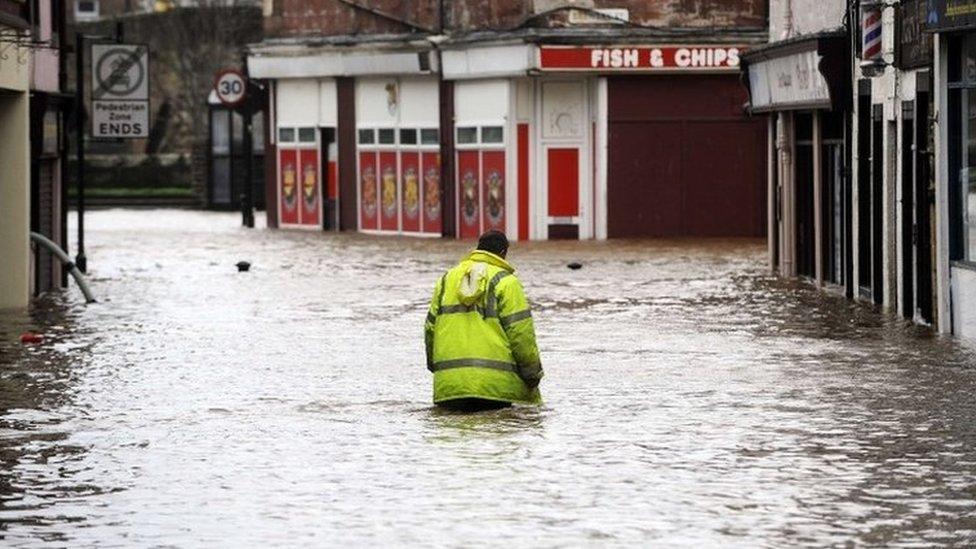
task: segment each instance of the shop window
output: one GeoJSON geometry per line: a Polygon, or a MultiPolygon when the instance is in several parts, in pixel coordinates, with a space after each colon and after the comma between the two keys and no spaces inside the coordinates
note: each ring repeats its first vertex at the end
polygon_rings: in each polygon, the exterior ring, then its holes
{"type": "Polygon", "coordinates": [[[314,143],[316,140],[316,128],[300,128],[298,131],[299,142],[304,143],[314,143]]]}
{"type": "Polygon", "coordinates": [[[400,145],[416,145],[418,142],[417,129],[400,129],[400,145]]]}
{"type": "Polygon", "coordinates": [[[42,153],[46,155],[58,155],[58,146],[60,134],[60,118],[57,110],[48,110],[44,112],[42,139],[42,153]]]}
{"type": "Polygon", "coordinates": [[[949,102],[949,164],[950,186],[949,201],[950,215],[950,255],[952,259],[976,263],[976,39],[968,36],[950,41],[949,102]]]}
{"type": "Polygon", "coordinates": [[[421,129],[420,134],[421,144],[426,145],[438,145],[440,140],[439,139],[439,133],[438,129],[421,129]]]}
{"type": "Polygon", "coordinates": [[[265,146],[265,135],[264,116],[254,116],[252,119],[252,146],[255,154],[263,154],[265,146]]]}
{"type": "Polygon", "coordinates": [[[291,143],[295,142],[295,128],[279,128],[278,133],[278,141],[281,143],[291,143]]]}
{"type": "Polygon", "coordinates": [[[75,0],[75,16],[76,20],[89,20],[98,18],[100,14],[99,0],[75,0]]]}
{"type": "Polygon", "coordinates": [[[375,133],[373,129],[358,129],[358,143],[361,145],[371,145],[375,143],[375,133]]]}
{"type": "Polygon", "coordinates": [[[478,141],[478,131],[476,127],[459,127],[457,130],[457,144],[461,145],[472,144],[476,144],[478,141]]]}
{"type": "Polygon", "coordinates": [[[504,132],[502,126],[486,126],[481,128],[481,142],[487,144],[498,144],[503,143],[504,132]]]}
{"type": "Polygon", "coordinates": [[[392,145],[396,144],[396,133],[394,129],[388,128],[378,129],[378,143],[384,145],[392,145]]]}

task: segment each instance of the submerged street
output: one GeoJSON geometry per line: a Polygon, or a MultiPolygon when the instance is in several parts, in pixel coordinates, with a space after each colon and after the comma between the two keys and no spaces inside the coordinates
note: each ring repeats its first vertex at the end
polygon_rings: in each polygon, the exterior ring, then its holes
{"type": "Polygon", "coordinates": [[[509,255],[531,299],[546,376],[541,385],[546,406],[464,415],[433,409],[421,330],[434,282],[472,245],[466,242],[240,228],[236,213],[110,210],[88,214],[89,278],[99,303],[85,307],[74,283],[62,297],[44,299],[29,312],[0,315],[0,545],[51,546],[476,545],[586,546],[625,545],[785,546],[973,544],[976,540],[976,359],[974,348],[806,285],[772,277],[765,265],[765,244],[758,241],[640,241],[515,243],[509,255]],[[21,345],[16,338],[27,329],[45,334],[39,345],[21,345]],[[250,273],[235,272],[240,259],[252,262],[250,273]]]}

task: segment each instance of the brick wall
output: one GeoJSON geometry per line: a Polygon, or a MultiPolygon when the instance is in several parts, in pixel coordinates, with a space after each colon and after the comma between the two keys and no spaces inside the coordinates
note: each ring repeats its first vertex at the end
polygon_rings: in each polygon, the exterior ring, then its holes
{"type": "MultiPolygon", "coordinates": [[[[443,4],[446,27],[455,32],[478,30],[503,30],[516,28],[535,15],[566,6],[593,8],[624,8],[629,10],[631,23],[649,26],[713,27],[734,27],[763,28],[767,22],[767,2],[759,0],[455,0],[269,0],[271,4],[265,19],[265,32],[268,37],[283,37],[309,35],[333,35],[367,33],[406,33],[420,28],[437,29],[439,12],[443,4]]],[[[560,17],[539,18],[532,20],[534,26],[560,24],[560,17]]]]}

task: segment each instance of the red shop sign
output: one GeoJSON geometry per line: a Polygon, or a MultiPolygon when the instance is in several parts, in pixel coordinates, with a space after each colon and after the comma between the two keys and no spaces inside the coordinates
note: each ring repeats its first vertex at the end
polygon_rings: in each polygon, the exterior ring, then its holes
{"type": "Polygon", "coordinates": [[[607,71],[738,71],[740,62],[740,55],[746,48],[739,46],[729,46],[707,45],[703,46],[670,45],[666,46],[583,47],[565,46],[540,46],[540,69],[546,70],[564,71],[568,70],[607,71]]]}

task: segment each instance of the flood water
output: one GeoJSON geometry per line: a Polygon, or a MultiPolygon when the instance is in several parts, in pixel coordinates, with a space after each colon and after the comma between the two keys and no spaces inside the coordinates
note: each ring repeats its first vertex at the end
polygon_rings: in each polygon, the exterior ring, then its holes
{"type": "Polygon", "coordinates": [[[475,544],[541,546],[683,545],[765,547],[808,545],[962,546],[976,544],[976,355],[970,347],[805,285],[776,279],[764,269],[764,243],[752,241],[649,241],[515,244],[510,254],[532,300],[546,376],[542,385],[546,406],[466,415],[434,410],[423,356],[422,325],[433,283],[466,250],[466,244],[436,240],[241,229],[237,214],[113,210],[92,212],[87,219],[91,284],[101,302],[85,307],[76,288],[41,301],[28,312],[0,314],[0,546],[470,546],[475,544]],[[46,334],[43,344],[24,346],[16,338],[28,328],[46,334]],[[234,263],[251,260],[251,272],[237,274],[234,263]],[[564,267],[570,260],[584,263],[578,272],[564,267]]]}

